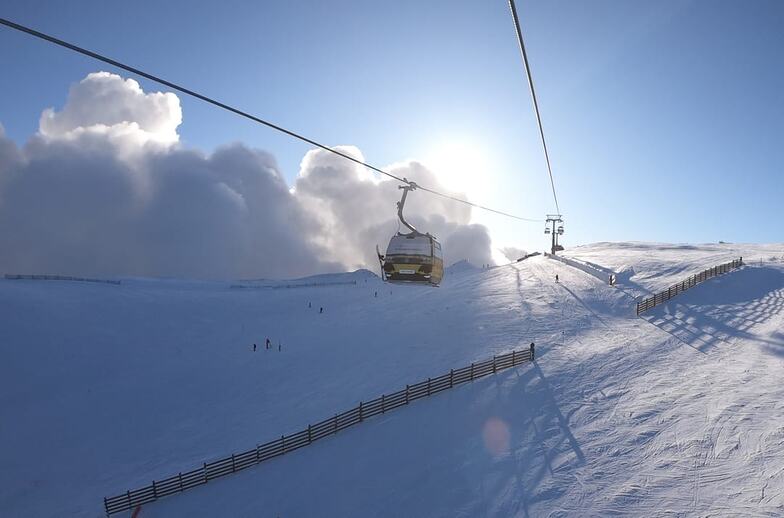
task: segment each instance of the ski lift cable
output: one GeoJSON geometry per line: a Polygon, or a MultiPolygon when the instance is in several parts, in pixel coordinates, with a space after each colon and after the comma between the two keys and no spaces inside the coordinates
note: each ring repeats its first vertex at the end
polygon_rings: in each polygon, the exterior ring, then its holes
{"type": "Polygon", "coordinates": [[[520,25],[514,0],[508,0],[523,61],[537,120],[545,157],[554,200],[557,212],[561,214],[556,193],[551,165],[537,99],[531,72],[524,43],[520,25]]]}
{"type": "Polygon", "coordinates": [[[386,176],[408,185],[413,185],[426,192],[480,209],[523,221],[538,222],[543,220],[522,217],[474,203],[463,199],[426,188],[404,178],[390,173],[340,151],[329,147],[305,136],[231,106],[207,96],[118,61],[9,20],[0,17],[0,24],[100,61],[142,77],[208,103],[225,110],[285,134],[386,176]]]}

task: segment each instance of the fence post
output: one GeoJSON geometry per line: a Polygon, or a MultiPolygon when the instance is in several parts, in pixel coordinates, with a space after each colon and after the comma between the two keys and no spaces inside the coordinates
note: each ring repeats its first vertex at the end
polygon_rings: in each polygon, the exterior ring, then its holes
{"type": "Polygon", "coordinates": [[[153,491],[153,495],[156,500],[158,498],[157,493],[156,481],[154,479],[152,482],[153,491]]]}
{"type": "Polygon", "coordinates": [[[453,386],[453,369],[450,369],[450,388],[454,387],[453,386]]]}
{"type": "Polygon", "coordinates": [[[512,366],[515,366],[516,364],[515,356],[516,354],[516,350],[513,350],[512,353],[512,366]]]}
{"type": "Polygon", "coordinates": [[[108,502],[107,498],[105,496],[104,498],[104,505],[106,512],[107,517],[109,517],[108,502]]]}
{"type": "Polygon", "coordinates": [[[530,353],[531,361],[534,361],[535,357],[535,344],[532,342],[530,345],[530,353]]]}
{"type": "Polygon", "coordinates": [[[127,491],[127,503],[129,511],[132,508],[130,495],[130,491],[127,491]]]}
{"type": "Polygon", "coordinates": [[[359,406],[359,419],[361,423],[363,420],[363,403],[364,402],[360,401],[359,406]]]}
{"type": "Polygon", "coordinates": [[[203,464],[204,481],[205,483],[208,481],[207,474],[207,466],[206,462],[204,463],[203,464]]]}
{"type": "Polygon", "coordinates": [[[405,391],[405,400],[406,404],[409,404],[409,386],[407,383],[405,391]]]}
{"type": "Polygon", "coordinates": [[[496,355],[494,355],[493,358],[493,373],[495,374],[497,372],[496,365],[496,355]]]}
{"type": "Polygon", "coordinates": [[[429,376],[427,386],[427,395],[430,396],[431,392],[431,379],[429,376]]]}
{"type": "Polygon", "coordinates": [[[236,472],[235,455],[236,454],[232,454],[231,458],[232,460],[232,471],[233,473],[236,472]]]}
{"type": "Polygon", "coordinates": [[[281,437],[281,441],[282,445],[281,450],[282,453],[285,453],[285,435],[282,435],[281,437]]]}
{"type": "Polygon", "coordinates": [[[382,414],[385,413],[385,396],[386,395],[382,394],[381,399],[382,399],[382,403],[381,407],[382,411],[382,414]]]}
{"type": "Polygon", "coordinates": [[[309,424],[308,427],[308,442],[311,443],[312,441],[312,437],[311,424],[309,424]]]}
{"type": "Polygon", "coordinates": [[[336,413],[333,419],[334,421],[334,432],[332,433],[336,433],[337,431],[337,419],[338,415],[336,413]]]}
{"type": "Polygon", "coordinates": [[[474,364],[473,361],[470,367],[470,380],[473,381],[474,377],[474,364]]]}
{"type": "Polygon", "coordinates": [[[180,471],[178,475],[179,483],[179,487],[180,491],[184,491],[183,490],[182,473],[180,471]]]}

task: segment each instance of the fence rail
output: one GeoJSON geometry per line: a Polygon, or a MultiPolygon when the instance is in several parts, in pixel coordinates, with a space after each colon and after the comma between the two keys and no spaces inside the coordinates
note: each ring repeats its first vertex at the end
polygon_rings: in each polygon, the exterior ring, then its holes
{"type": "Polygon", "coordinates": [[[229,287],[232,289],[270,289],[274,290],[279,289],[289,289],[296,288],[317,287],[336,286],[345,285],[357,285],[357,280],[351,281],[317,282],[299,284],[295,283],[266,285],[240,284],[234,284],[229,287]]]}
{"type": "Polygon", "coordinates": [[[710,268],[692,276],[685,280],[673,285],[666,289],[654,295],[637,302],[636,307],[636,314],[639,315],[644,312],[671,299],[675,296],[685,291],[710,278],[726,273],[743,265],[742,256],[739,259],[710,268]]]}
{"type": "Polygon", "coordinates": [[[4,277],[9,280],[48,280],[71,281],[89,282],[98,283],[104,283],[118,285],[122,284],[120,280],[100,279],[58,275],[44,275],[36,274],[32,275],[22,274],[5,274],[4,277]]]}
{"type": "Polygon", "coordinates": [[[467,382],[534,360],[535,349],[532,343],[528,349],[518,350],[458,369],[453,369],[443,375],[425,380],[366,402],[360,402],[358,406],[317,423],[308,425],[306,429],[274,440],[222,459],[207,463],[189,472],[182,472],[168,478],[153,481],[151,485],[138,489],[127,491],[123,494],[104,498],[104,505],[107,516],[117,513],[131,510],[135,507],[206,483],[210,480],[228,475],[308,445],[372,417],[467,382]]]}

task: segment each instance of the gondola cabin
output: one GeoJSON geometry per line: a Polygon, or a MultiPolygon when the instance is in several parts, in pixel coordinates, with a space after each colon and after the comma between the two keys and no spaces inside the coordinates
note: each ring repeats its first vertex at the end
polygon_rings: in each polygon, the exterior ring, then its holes
{"type": "Polygon", "coordinates": [[[385,279],[390,282],[398,282],[439,285],[443,277],[443,258],[440,243],[431,234],[422,234],[418,232],[413,232],[408,234],[398,234],[392,237],[387,248],[386,253],[383,257],[383,271],[385,279]]]}
{"type": "Polygon", "coordinates": [[[403,178],[406,184],[398,188],[404,191],[401,199],[397,204],[397,214],[402,225],[408,228],[410,232],[405,234],[399,232],[391,238],[385,254],[381,254],[377,245],[376,250],[381,268],[382,278],[386,282],[420,284],[438,286],[444,276],[443,258],[440,244],[435,237],[428,233],[422,233],[404,219],[403,211],[408,193],[418,188],[416,183],[403,178]]]}

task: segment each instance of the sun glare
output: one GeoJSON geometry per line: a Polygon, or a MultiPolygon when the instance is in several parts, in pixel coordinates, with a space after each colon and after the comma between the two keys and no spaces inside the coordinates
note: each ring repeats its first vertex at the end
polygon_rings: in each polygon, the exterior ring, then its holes
{"type": "Polygon", "coordinates": [[[487,192],[488,176],[492,170],[490,158],[481,145],[474,141],[466,139],[450,139],[439,142],[432,146],[423,163],[436,174],[440,181],[449,189],[468,194],[469,199],[476,198],[487,192]]]}

